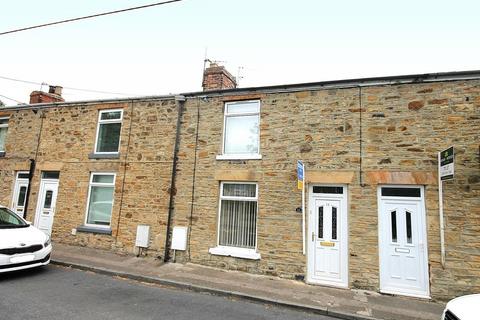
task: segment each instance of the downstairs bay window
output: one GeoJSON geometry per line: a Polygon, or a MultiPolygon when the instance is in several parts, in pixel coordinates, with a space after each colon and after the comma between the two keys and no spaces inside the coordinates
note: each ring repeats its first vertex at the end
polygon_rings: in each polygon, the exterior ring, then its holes
{"type": "Polygon", "coordinates": [[[218,237],[217,246],[209,250],[210,254],[222,255],[250,259],[260,259],[260,255],[256,251],[257,223],[258,184],[254,183],[240,183],[222,182],[220,186],[220,193],[218,231],[218,237]]]}

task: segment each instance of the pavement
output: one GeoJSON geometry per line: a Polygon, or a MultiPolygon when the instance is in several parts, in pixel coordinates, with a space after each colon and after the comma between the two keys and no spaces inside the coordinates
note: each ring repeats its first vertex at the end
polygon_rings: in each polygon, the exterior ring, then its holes
{"type": "Polygon", "coordinates": [[[370,320],[375,319],[394,320],[409,320],[418,319],[439,320],[445,305],[427,300],[397,296],[386,295],[370,291],[351,289],[341,289],[319,286],[308,285],[303,282],[272,277],[219,269],[193,264],[164,263],[160,260],[150,257],[138,257],[127,255],[118,255],[108,251],[76,246],[69,246],[55,243],[52,256],[52,263],[60,265],[134,280],[149,283],[201,292],[205,292],[221,296],[244,299],[257,302],[335,317],[342,319],[370,320]]]}

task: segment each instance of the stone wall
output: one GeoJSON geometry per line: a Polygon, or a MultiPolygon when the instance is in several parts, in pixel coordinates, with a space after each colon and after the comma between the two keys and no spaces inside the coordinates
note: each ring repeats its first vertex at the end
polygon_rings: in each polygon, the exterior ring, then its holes
{"type": "MultiPolygon", "coordinates": [[[[41,112],[30,110],[18,110],[16,111],[0,111],[0,117],[9,116],[9,124],[5,147],[5,157],[0,157],[0,204],[10,207],[12,201],[15,176],[15,171],[28,171],[30,167],[30,163],[29,159],[35,159],[36,148],[39,137],[41,124],[41,112]]],[[[26,217],[30,219],[31,215],[26,217]]]]}
{"type": "MultiPolygon", "coordinates": [[[[301,195],[296,188],[296,160],[301,159],[306,163],[307,177],[311,171],[353,173],[353,181],[348,185],[349,201],[349,281],[351,287],[379,290],[378,225],[377,186],[382,183],[392,183],[425,185],[430,278],[432,298],[445,299],[464,293],[479,291],[480,251],[478,244],[479,232],[480,184],[479,180],[480,94],[479,81],[457,81],[440,83],[395,85],[342,89],[315,90],[289,93],[266,93],[255,95],[212,97],[207,100],[187,101],[187,114],[195,117],[197,106],[200,110],[194,204],[193,209],[176,210],[175,225],[186,225],[191,217],[190,258],[192,262],[230,269],[295,278],[306,274],[306,258],[302,253],[301,232],[301,215],[294,210],[301,205],[301,195]],[[219,203],[220,172],[230,172],[235,180],[246,172],[259,184],[258,234],[257,248],[262,257],[259,261],[211,255],[208,250],[216,246],[219,203]],[[216,160],[216,156],[221,154],[223,127],[223,109],[225,101],[259,99],[261,103],[260,138],[261,160],[234,161],[216,160]],[[445,270],[440,263],[437,170],[437,152],[451,145],[456,148],[455,179],[444,183],[445,227],[447,259],[445,270]]],[[[190,203],[192,195],[190,191],[176,197],[176,205],[190,203]]],[[[178,180],[192,181],[192,170],[179,170],[178,180]]],[[[183,146],[188,158],[195,158],[194,149],[183,146]]]]}
{"type": "Polygon", "coordinates": [[[480,80],[473,80],[348,88],[314,89],[279,93],[271,91],[218,93],[187,97],[181,124],[176,189],[170,188],[177,115],[177,107],[173,97],[112,103],[68,104],[35,110],[19,108],[8,112],[10,118],[5,157],[0,158],[0,203],[10,206],[15,171],[28,169],[30,159],[37,159],[27,218],[33,221],[41,171],[52,170],[60,171],[60,183],[52,237],[57,242],[108,249],[123,253],[133,253],[137,225],[151,225],[149,254],[163,256],[170,193],[174,192],[173,226],[189,226],[189,245],[186,252],[176,252],[177,260],[224,268],[296,279],[306,276],[306,257],[302,253],[302,215],[295,210],[301,206],[301,194],[296,187],[296,161],[301,158],[306,164],[307,180],[348,183],[349,237],[349,287],[379,290],[378,225],[377,186],[384,183],[424,185],[427,218],[429,269],[432,298],[445,299],[461,294],[480,291],[480,174],[479,170],[480,112],[480,80]],[[259,185],[257,249],[261,256],[260,261],[211,255],[209,249],[216,246],[220,182],[229,180],[254,181],[259,185]],[[258,98],[261,102],[260,135],[261,160],[216,160],[222,148],[224,102],[258,98]],[[116,172],[115,193],[111,227],[113,235],[71,232],[84,223],[90,172],[116,172]],[[119,159],[90,159],[89,154],[93,152],[99,110],[118,108],[124,109],[119,159]],[[445,231],[447,257],[445,270],[440,263],[438,188],[436,180],[436,152],[451,145],[456,148],[455,179],[444,183],[445,231]]]}
{"type": "Polygon", "coordinates": [[[41,109],[35,112],[31,110],[17,111],[11,114],[5,158],[0,158],[0,171],[1,203],[9,206],[12,196],[15,170],[29,158],[36,159],[36,169],[31,185],[31,191],[27,219],[34,221],[41,171],[60,171],[59,185],[52,236],[52,240],[64,243],[114,250],[120,252],[133,253],[137,224],[146,224],[150,226],[151,243],[150,250],[154,255],[163,254],[167,215],[177,108],[173,100],[147,102],[73,105],[41,109]],[[112,235],[78,232],[74,235],[71,231],[84,224],[86,214],[90,172],[116,172],[114,199],[111,222],[112,235]],[[91,159],[89,156],[94,150],[98,116],[98,111],[107,109],[124,109],[121,134],[119,158],[114,159],[91,159]],[[41,127],[41,136],[37,151],[38,134],[41,127]]]}

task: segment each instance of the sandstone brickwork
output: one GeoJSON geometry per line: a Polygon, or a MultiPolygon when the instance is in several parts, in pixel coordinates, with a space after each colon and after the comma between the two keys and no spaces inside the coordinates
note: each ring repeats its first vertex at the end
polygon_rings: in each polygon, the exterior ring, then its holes
{"type": "Polygon", "coordinates": [[[59,188],[52,237],[57,242],[107,249],[133,255],[137,225],[150,225],[150,246],[146,254],[164,257],[170,194],[174,195],[172,226],[189,226],[188,251],[175,253],[177,260],[224,268],[301,280],[306,274],[306,256],[302,254],[302,215],[296,209],[301,206],[301,195],[296,184],[296,161],[300,159],[305,162],[307,183],[340,183],[348,185],[349,287],[379,291],[378,211],[377,187],[383,184],[411,184],[424,186],[427,221],[428,257],[431,296],[436,299],[446,299],[462,294],[480,291],[480,171],[479,167],[480,121],[480,79],[336,87],[294,87],[289,90],[261,89],[250,91],[240,89],[223,94],[206,92],[187,95],[181,122],[175,188],[171,190],[171,182],[178,104],[173,97],[164,97],[78,104],[68,103],[37,108],[32,106],[5,109],[0,115],[10,115],[5,157],[0,158],[0,204],[11,206],[15,171],[29,169],[29,159],[35,159],[36,167],[32,182],[27,219],[34,221],[41,171],[60,170],[59,188]],[[258,183],[257,251],[262,259],[252,260],[214,255],[209,252],[217,243],[220,185],[221,181],[249,181],[258,183]],[[225,101],[260,100],[260,160],[216,160],[222,152],[225,101]],[[84,224],[90,172],[116,172],[116,178],[110,235],[71,231],[84,224]],[[89,156],[93,154],[99,109],[123,109],[120,151],[117,158],[99,159],[89,156]],[[455,148],[455,180],[444,182],[446,266],[441,267],[438,207],[437,152],[450,146],[455,148]]]}
{"type": "MultiPolygon", "coordinates": [[[[315,173],[329,171],[337,173],[338,182],[348,183],[349,231],[349,281],[351,287],[379,290],[378,215],[377,188],[380,183],[425,185],[428,241],[430,286],[432,297],[444,299],[468,292],[478,292],[480,285],[478,278],[480,267],[479,226],[480,188],[478,175],[480,126],[479,81],[460,81],[452,83],[412,84],[265,94],[254,96],[250,93],[232,98],[227,96],[187,102],[187,114],[194,116],[200,107],[193,210],[176,210],[176,224],[185,225],[191,214],[190,254],[185,260],[218,267],[292,278],[306,275],[306,258],[302,253],[301,215],[294,210],[301,205],[301,195],[296,188],[296,159],[302,159],[306,163],[307,181],[310,170],[315,173]],[[249,177],[259,184],[259,199],[257,247],[262,260],[250,260],[211,255],[208,250],[216,246],[218,225],[219,187],[221,179],[244,181],[249,177]],[[262,160],[216,161],[216,156],[221,154],[224,101],[258,99],[261,103],[260,144],[262,160]],[[444,183],[444,195],[447,262],[444,270],[440,263],[437,170],[437,151],[454,145],[457,155],[455,166],[455,179],[444,183]]],[[[179,180],[192,181],[192,170],[180,170],[179,180]]],[[[177,204],[191,201],[191,192],[176,198],[177,204]]],[[[184,148],[189,158],[195,158],[194,150],[184,148]]],[[[324,181],[333,183],[329,174],[324,181]]]]}

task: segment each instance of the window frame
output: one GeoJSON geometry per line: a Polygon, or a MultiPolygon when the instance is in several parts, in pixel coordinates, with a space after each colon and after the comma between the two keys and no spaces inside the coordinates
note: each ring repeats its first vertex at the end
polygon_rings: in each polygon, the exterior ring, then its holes
{"type": "MultiPolygon", "coordinates": [[[[0,117],[0,120],[7,120],[7,123],[3,124],[0,123],[0,129],[5,128],[7,128],[7,133],[8,135],[8,130],[10,117],[2,117],[4,116],[0,117]]],[[[7,135],[5,135],[5,139],[3,148],[4,149],[0,148],[0,152],[4,152],[6,151],[5,149],[6,139],[7,135]]]]}
{"type": "Polygon", "coordinates": [[[112,155],[119,154],[121,142],[121,135],[123,127],[123,109],[105,109],[103,110],[99,110],[97,125],[95,142],[94,149],[94,154],[101,154],[112,155]],[[121,125],[119,136],[119,139],[117,151],[113,152],[103,152],[97,151],[100,128],[101,124],[110,124],[114,123],[120,123],[121,125]],[[108,112],[120,112],[120,119],[104,120],[101,119],[102,114],[106,113],[110,113],[108,112]]]}
{"type": "Polygon", "coordinates": [[[258,190],[259,192],[259,187],[257,182],[245,181],[221,181],[219,191],[220,191],[218,203],[217,229],[216,242],[216,247],[209,249],[209,253],[216,255],[230,256],[235,257],[255,260],[259,260],[262,256],[257,252],[258,244],[258,219],[259,203],[258,201],[259,197],[258,190]],[[255,241],[255,248],[243,248],[239,247],[229,246],[220,245],[220,225],[222,204],[222,200],[246,201],[255,202],[257,203],[256,210],[255,241]],[[250,184],[256,186],[255,191],[255,197],[223,196],[224,184],[250,184]]]}
{"type": "Polygon", "coordinates": [[[255,159],[262,159],[261,153],[260,140],[260,131],[261,109],[261,101],[257,99],[253,100],[245,100],[225,102],[224,105],[223,130],[222,137],[222,153],[215,158],[218,160],[255,159]],[[258,124],[259,128],[258,133],[258,148],[256,153],[225,153],[226,140],[227,118],[232,117],[241,117],[243,116],[258,116],[258,124]],[[228,106],[233,105],[240,104],[244,104],[246,103],[256,103],[258,106],[258,111],[254,112],[228,112],[228,106]]]}
{"type": "Polygon", "coordinates": [[[115,200],[115,194],[116,172],[91,172],[90,175],[88,188],[88,192],[84,222],[84,226],[97,229],[105,229],[110,230],[111,226],[113,211],[114,204],[115,200]],[[108,227],[107,225],[89,224],[88,222],[88,218],[90,206],[90,201],[92,186],[103,187],[113,187],[112,202],[112,207],[110,215],[110,221],[108,227]],[[113,176],[113,183],[105,183],[93,182],[93,176],[113,176]]]}

